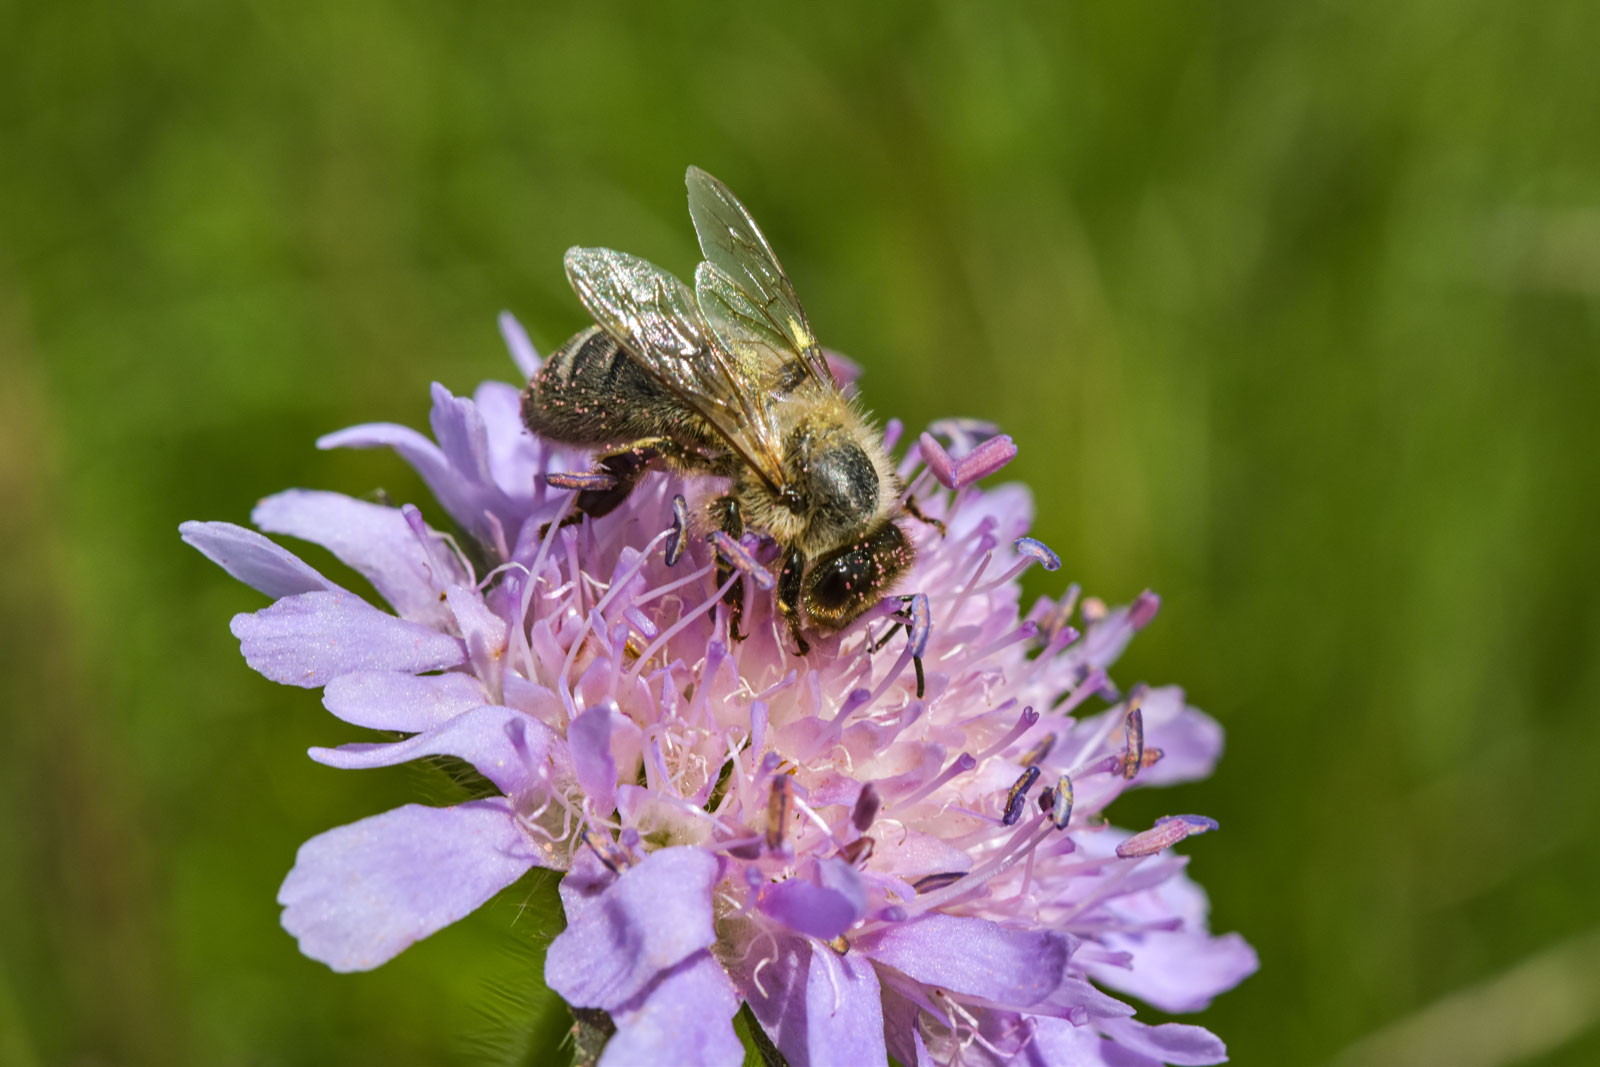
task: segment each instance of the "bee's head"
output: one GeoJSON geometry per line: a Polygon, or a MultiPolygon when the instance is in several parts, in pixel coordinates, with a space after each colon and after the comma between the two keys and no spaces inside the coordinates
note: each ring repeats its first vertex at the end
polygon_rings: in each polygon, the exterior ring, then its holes
{"type": "Polygon", "coordinates": [[[806,576],[803,597],[805,612],[822,629],[836,629],[847,624],[881,599],[914,559],[914,548],[896,522],[886,521],[866,535],[816,559],[806,576]]]}

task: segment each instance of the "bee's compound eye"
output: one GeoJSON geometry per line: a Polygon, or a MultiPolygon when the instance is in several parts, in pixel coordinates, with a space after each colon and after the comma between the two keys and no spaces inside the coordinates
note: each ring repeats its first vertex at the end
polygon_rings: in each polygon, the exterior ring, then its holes
{"type": "Polygon", "coordinates": [[[824,628],[837,628],[848,623],[877,601],[913,559],[911,546],[896,524],[886,524],[863,539],[817,561],[808,575],[804,599],[807,615],[824,628]]]}
{"type": "Polygon", "coordinates": [[[814,615],[832,616],[842,611],[865,584],[869,573],[869,559],[862,549],[853,549],[830,558],[814,569],[806,598],[808,610],[814,615]]]}

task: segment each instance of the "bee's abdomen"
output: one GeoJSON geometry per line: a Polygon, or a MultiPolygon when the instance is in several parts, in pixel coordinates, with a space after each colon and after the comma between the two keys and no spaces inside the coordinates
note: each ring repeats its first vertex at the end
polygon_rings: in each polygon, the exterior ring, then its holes
{"type": "Polygon", "coordinates": [[[521,412],[524,423],[534,433],[548,439],[578,445],[619,443],[659,435],[695,445],[705,441],[702,424],[677,398],[642,368],[617,342],[596,325],[575,336],[548,358],[523,394],[521,412]]]}

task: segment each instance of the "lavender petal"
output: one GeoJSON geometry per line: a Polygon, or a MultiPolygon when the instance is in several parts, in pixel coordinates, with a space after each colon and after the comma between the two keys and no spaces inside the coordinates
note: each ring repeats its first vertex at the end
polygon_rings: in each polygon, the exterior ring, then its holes
{"type": "Polygon", "coordinates": [[[1150,1026],[1128,1018],[1103,1021],[1098,1027],[1122,1048],[1150,1057],[1161,1063],[1184,1067],[1200,1067],[1225,1062],[1227,1058],[1225,1046],[1215,1035],[1198,1026],[1170,1023],[1150,1026]]]}
{"type": "Polygon", "coordinates": [[[1230,989],[1257,970],[1260,962],[1253,948],[1237,932],[1214,937],[1201,931],[1149,931],[1137,936],[1119,936],[1109,939],[1107,947],[1130,953],[1132,966],[1125,968],[1094,963],[1087,968],[1091,976],[1101,985],[1135,996],[1166,1013],[1184,1013],[1204,1010],[1215,996],[1230,989]]]}
{"type": "Polygon", "coordinates": [[[1057,1067],[1062,1064],[1077,1067],[1162,1067],[1162,1062],[1123,1048],[1104,1038],[1095,1027],[1087,1024],[1076,1025],[1064,1019],[1034,1016],[1035,1027],[1033,1039],[1017,1062],[1019,1067],[1057,1067]]]}
{"type": "Polygon", "coordinates": [[[664,1063],[687,1067],[737,1067],[744,1062],[744,1049],[731,1022],[740,1001],[721,965],[709,951],[700,950],[667,971],[660,980],[633,1001],[613,1009],[612,1016],[618,1029],[601,1054],[598,1067],[655,1067],[664,1063]]]}
{"type": "Polygon", "coordinates": [[[932,1061],[921,1034],[919,1023],[922,1013],[921,1007],[898,990],[893,983],[883,986],[881,1008],[885,1023],[885,1037],[888,1054],[907,1067],[931,1067],[932,1061]]]}
{"type": "Polygon", "coordinates": [[[729,966],[738,992],[750,1006],[757,1021],[793,1067],[810,1067],[806,987],[812,942],[804,938],[775,935],[770,946],[731,960],[729,966]],[[760,981],[755,980],[758,967],[760,981]]]}
{"type": "Polygon", "coordinates": [[[228,574],[274,599],[315,591],[337,591],[341,588],[295,556],[259,533],[231,523],[189,521],[178,526],[182,539],[225,570],[228,574]]]}
{"type": "MultiPolygon", "coordinates": [[[[430,425],[441,449],[459,476],[464,476],[479,492],[478,508],[490,508],[502,503],[490,469],[487,431],[484,421],[475,404],[468,398],[454,396],[442,385],[436,382],[432,386],[433,407],[430,413],[430,425]]],[[[477,515],[472,522],[464,523],[473,529],[476,525],[477,515]]]]}
{"type": "Polygon", "coordinates": [[[308,754],[319,763],[343,769],[363,769],[394,765],[427,756],[448,755],[466,760],[507,795],[519,795],[540,784],[535,771],[544,765],[554,735],[546,726],[508,707],[489,705],[467,711],[436,727],[401,741],[389,743],[355,743],[333,748],[313,747],[308,754]]]}
{"type": "Polygon", "coordinates": [[[1209,777],[1222,753],[1224,742],[1224,731],[1220,724],[1201,711],[1185,703],[1182,689],[1174,685],[1150,690],[1142,708],[1146,733],[1146,744],[1160,748],[1163,754],[1158,762],[1140,772],[1135,784],[1143,786],[1170,785],[1209,777]]]}
{"type": "Polygon", "coordinates": [[[542,361],[522,325],[510,311],[502,311],[498,318],[499,329],[513,361],[524,379],[530,379],[536,375],[541,365],[542,361]]]}
{"type": "Polygon", "coordinates": [[[477,676],[485,681],[495,692],[499,692],[503,661],[508,639],[508,624],[491,610],[477,590],[469,586],[453,585],[445,591],[446,603],[466,647],[469,660],[477,676]]]}
{"type": "Polygon", "coordinates": [[[248,664],[271,680],[309,688],[322,686],[340,675],[365,670],[396,670],[417,673],[459,665],[466,658],[460,640],[416,623],[405,621],[377,610],[353,594],[341,591],[317,591],[287,597],[258,612],[236,615],[230,624],[248,664]]]}
{"type": "Polygon", "coordinates": [[[1101,991],[1087,981],[1069,976],[1064,978],[1058,987],[1047,997],[1029,1006],[1029,1012],[1037,1016],[1053,1016],[1081,1023],[1088,1019],[1120,1018],[1134,1015],[1134,1008],[1101,991]]]}
{"type": "Polygon", "coordinates": [[[412,733],[428,730],[467,710],[489,703],[486,692],[476,678],[460,672],[421,676],[401,671],[360,671],[335,677],[326,686],[323,696],[324,707],[343,721],[368,728],[412,733]]]}
{"type": "Polygon", "coordinates": [[[1061,982],[1070,952],[1069,939],[1052,931],[1011,929],[985,919],[930,913],[902,923],[885,926],[856,940],[853,950],[896,968],[921,982],[976,996],[1001,1005],[1026,1006],[1047,997],[1061,982]]]}
{"type": "Polygon", "coordinates": [[[509,802],[498,797],[440,809],[411,804],[320,834],[300,846],[295,866],[279,890],[283,927],[298,939],[302,952],[342,972],[368,970],[389,960],[414,942],[467,915],[538,862],[536,852],[514,822],[509,802]]]}
{"type": "Polygon", "coordinates": [[[612,712],[608,706],[600,705],[581,712],[568,725],[567,740],[579,784],[594,802],[595,809],[601,812],[611,812],[616,806],[617,766],[611,750],[612,712]]]}
{"type": "Polygon", "coordinates": [[[862,915],[848,895],[837,890],[817,885],[802,878],[793,878],[771,886],[761,894],[759,906],[762,912],[798,933],[826,941],[838,936],[850,928],[862,915]]]}
{"type": "Polygon", "coordinates": [[[829,949],[815,948],[812,953],[806,987],[807,1026],[809,1063],[813,1065],[845,1064],[873,1067],[887,1063],[880,985],[874,968],[869,960],[854,952],[839,956],[829,949]]]}
{"type": "Polygon", "coordinates": [[[569,925],[551,944],[546,957],[546,983],[572,1005],[610,1010],[633,999],[660,973],[715,942],[711,893],[719,865],[714,855],[696,848],[677,846],[652,851],[639,865],[625,870],[588,906],[569,917],[569,925]]]}
{"type": "Polygon", "coordinates": [[[289,535],[321,545],[368,580],[401,617],[439,628],[449,624],[450,614],[439,601],[439,593],[446,585],[465,580],[465,575],[447,552],[432,559],[398,509],[364,502],[337,493],[290,489],[260,501],[252,513],[252,521],[266,532],[289,535]]]}
{"type": "MultiPolygon", "coordinates": [[[[495,484],[511,498],[522,500],[530,497],[536,476],[542,468],[541,455],[543,448],[527,431],[521,419],[521,391],[502,382],[489,381],[483,383],[474,391],[473,400],[485,426],[488,452],[488,464],[495,484]]],[[[513,529],[507,536],[515,536],[513,529]]]]}
{"type": "Polygon", "coordinates": [[[454,469],[444,451],[420,433],[408,427],[383,423],[375,423],[355,426],[322,436],[316,443],[320,449],[390,447],[416,470],[445,511],[467,529],[481,533],[485,524],[482,517],[486,509],[485,488],[454,469]]]}

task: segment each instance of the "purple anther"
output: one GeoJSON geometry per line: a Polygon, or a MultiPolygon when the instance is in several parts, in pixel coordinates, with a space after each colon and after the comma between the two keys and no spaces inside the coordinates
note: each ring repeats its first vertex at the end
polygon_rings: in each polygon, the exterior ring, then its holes
{"type": "Polygon", "coordinates": [[[1143,629],[1156,615],[1160,606],[1160,596],[1150,591],[1146,590],[1131,604],[1127,618],[1129,625],[1135,630],[1143,629]]]}
{"type": "Polygon", "coordinates": [[[707,535],[707,539],[724,559],[751,579],[763,590],[771,590],[775,584],[775,579],[771,572],[761,566],[743,545],[725,532],[718,530],[707,535]]]}
{"type": "Polygon", "coordinates": [[[979,443],[1000,433],[998,425],[988,421],[964,417],[953,417],[936,420],[929,424],[928,431],[943,436],[951,442],[952,446],[964,451],[969,451],[979,443]]]}
{"type": "Polygon", "coordinates": [[[743,860],[754,860],[760,856],[760,840],[756,839],[727,848],[728,855],[743,860]]]}
{"type": "Polygon", "coordinates": [[[558,489],[577,490],[602,491],[614,488],[619,484],[616,477],[604,471],[586,471],[582,472],[557,472],[544,475],[547,484],[558,489]]]}
{"type": "Polygon", "coordinates": [[[1058,570],[1061,562],[1058,555],[1039,540],[1025,535],[1014,542],[1014,548],[1020,554],[1036,559],[1046,571],[1052,572],[1058,570]]]}
{"type": "Polygon", "coordinates": [[[928,469],[941,484],[948,488],[957,488],[957,466],[939,442],[929,433],[923,432],[919,439],[920,452],[928,469]]]}
{"type": "Polygon", "coordinates": [[[881,803],[880,798],[874,786],[869,782],[862,786],[852,811],[851,821],[858,831],[864,832],[871,826],[875,819],[881,803]]]}
{"type": "Polygon", "coordinates": [[[673,522],[673,538],[666,543],[665,562],[671,568],[681,557],[687,546],[689,533],[689,514],[687,502],[683,495],[677,493],[672,500],[673,522]]]}
{"type": "Polygon", "coordinates": [[[853,866],[870,858],[874,850],[875,844],[875,839],[869,836],[862,836],[844,846],[840,851],[840,856],[844,862],[853,866]]]}
{"type": "Polygon", "coordinates": [[[1170,822],[1180,822],[1188,826],[1188,837],[1220,829],[1217,821],[1209,817],[1191,814],[1184,815],[1164,816],[1155,820],[1155,826],[1170,822]]]}
{"type": "Polygon", "coordinates": [[[951,871],[927,875],[913,883],[913,887],[919,894],[931,892],[951,885],[965,877],[967,872],[961,871],[951,871]]]}
{"type": "MultiPolygon", "coordinates": [[[[1037,744],[1020,758],[1019,762],[1025,766],[1036,765],[1042,762],[1051,751],[1057,739],[1056,733],[1048,733],[1037,744]]],[[[1025,714],[1033,709],[1026,709],[1025,714]]]]}
{"type": "Polygon", "coordinates": [[[873,918],[878,921],[890,923],[904,922],[908,917],[907,911],[901,905],[890,905],[873,914],[873,918]]]}
{"type": "Polygon", "coordinates": [[[1041,772],[1037,766],[1028,766],[1008,791],[1002,819],[1003,824],[1009,826],[1019,821],[1024,809],[1027,792],[1038,779],[1041,772]]]}
{"type": "Polygon", "coordinates": [[[1133,835],[1119,844],[1115,851],[1120,858],[1135,858],[1151,855],[1172,846],[1190,836],[1217,829],[1218,824],[1209,818],[1195,815],[1182,815],[1159,818],[1152,828],[1133,835]]]}
{"type": "Polygon", "coordinates": [[[1052,796],[1052,802],[1048,814],[1053,825],[1059,830],[1065,830],[1070,820],[1074,802],[1074,788],[1070,777],[1064,774],[1059,777],[1056,787],[1052,790],[1048,790],[1052,796]]]}
{"type": "Polygon", "coordinates": [[[998,471],[1010,462],[1017,454],[1017,448],[1009,435],[1002,434],[982,442],[962,459],[956,466],[956,488],[972,484],[998,471]]]}
{"type": "Polygon", "coordinates": [[[1126,748],[1122,765],[1122,777],[1130,780],[1136,776],[1143,767],[1144,749],[1144,735],[1142,713],[1136,702],[1129,710],[1126,717],[1126,748]]]}
{"type": "Polygon", "coordinates": [[[793,781],[791,777],[785,774],[776,776],[772,782],[767,811],[767,826],[765,840],[769,849],[776,850],[782,845],[791,810],[793,781]]]}
{"type": "Polygon", "coordinates": [[[744,872],[744,877],[747,884],[751,889],[759,889],[765,885],[767,881],[766,877],[758,867],[754,866],[746,866],[744,872]]]}
{"type": "Polygon", "coordinates": [[[909,637],[912,657],[920,658],[924,655],[931,631],[931,615],[928,597],[921,592],[912,596],[909,610],[910,620],[910,632],[909,637]]]}

